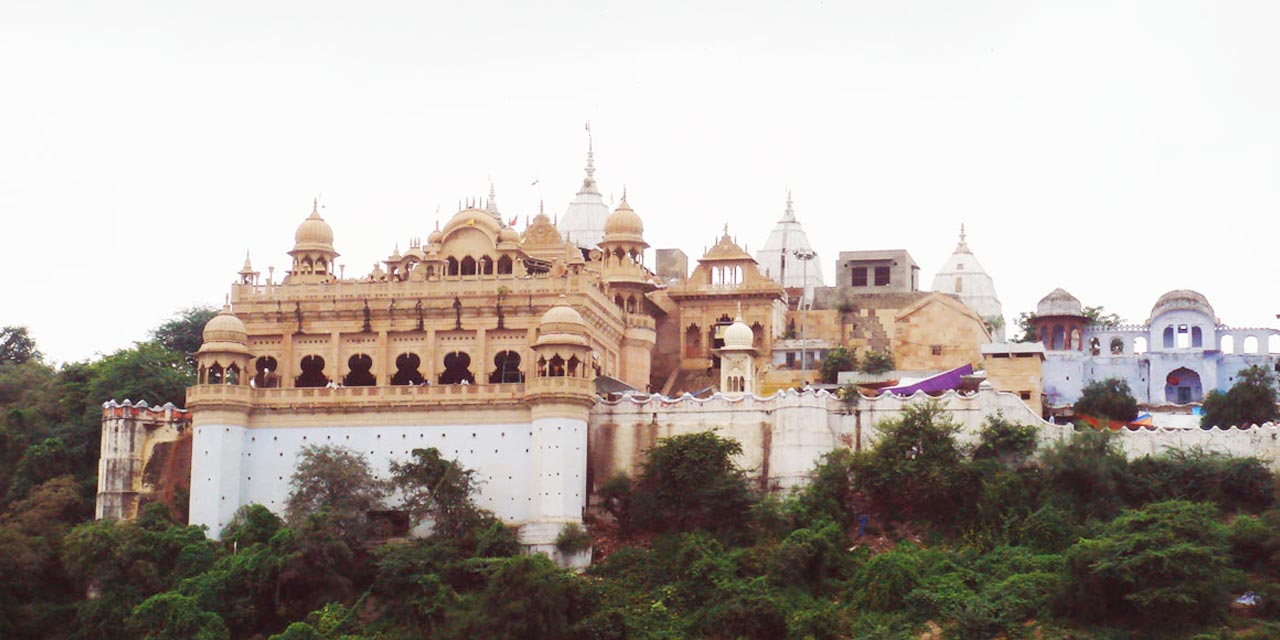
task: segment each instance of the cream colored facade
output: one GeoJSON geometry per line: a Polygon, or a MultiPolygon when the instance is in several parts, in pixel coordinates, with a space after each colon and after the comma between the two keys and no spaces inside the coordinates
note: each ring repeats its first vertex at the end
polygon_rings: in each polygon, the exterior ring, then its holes
{"type": "Polygon", "coordinates": [[[1042,375],[1045,356],[1044,346],[1040,343],[996,343],[982,346],[983,366],[986,372],[986,378],[995,389],[1016,394],[1034,411],[1038,414],[1042,411],[1043,401],[1042,375]]]}

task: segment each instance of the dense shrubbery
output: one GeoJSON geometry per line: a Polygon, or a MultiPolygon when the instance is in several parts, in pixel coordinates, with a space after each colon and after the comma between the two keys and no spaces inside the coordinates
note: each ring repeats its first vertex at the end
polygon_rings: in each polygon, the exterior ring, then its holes
{"type": "MultiPolygon", "coordinates": [[[[0,638],[406,639],[545,638],[555,639],[690,638],[916,638],[935,626],[944,638],[1276,637],[1280,626],[1280,511],[1275,508],[1275,477],[1261,461],[1190,451],[1126,461],[1107,432],[1087,431],[1042,448],[1036,431],[997,416],[988,420],[974,443],[957,442],[957,426],[935,404],[914,404],[900,419],[877,425],[876,442],[867,451],[834,450],[822,458],[801,490],[763,494],[737,462],[740,444],[711,432],[661,439],[634,479],[620,476],[601,483],[597,500],[602,520],[562,531],[558,543],[566,553],[585,550],[602,530],[612,532],[615,550],[579,576],[559,569],[543,556],[524,556],[512,530],[473,502],[474,474],[428,448],[393,466],[390,483],[374,481],[361,455],[339,448],[314,448],[303,454],[286,520],[257,504],[240,509],[216,542],[152,504],[135,523],[86,522],[92,505],[98,398],[110,378],[120,383],[108,395],[164,400],[185,373],[184,348],[153,344],[55,371],[41,364],[33,345],[15,345],[25,361],[0,363],[0,638]],[[388,495],[403,502],[413,524],[430,524],[427,538],[381,541],[386,532],[370,516],[388,495]],[[1249,616],[1232,615],[1231,598],[1249,589],[1262,597],[1249,616]],[[142,370],[167,361],[164,375],[142,370]]],[[[178,323],[163,332],[172,345],[190,344],[191,329],[178,323]]]]}

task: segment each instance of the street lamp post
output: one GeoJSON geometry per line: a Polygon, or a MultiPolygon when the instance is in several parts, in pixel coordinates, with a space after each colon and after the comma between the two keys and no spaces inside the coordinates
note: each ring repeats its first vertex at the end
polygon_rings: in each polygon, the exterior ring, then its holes
{"type": "Polygon", "coordinates": [[[807,269],[809,261],[816,257],[816,253],[810,250],[804,249],[796,249],[791,254],[796,258],[802,261],[802,288],[800,304],[802,313],[801,352],[801,372],[808,371],[807,354],[807,311],[806,300],[808,292],[807,269]]]}

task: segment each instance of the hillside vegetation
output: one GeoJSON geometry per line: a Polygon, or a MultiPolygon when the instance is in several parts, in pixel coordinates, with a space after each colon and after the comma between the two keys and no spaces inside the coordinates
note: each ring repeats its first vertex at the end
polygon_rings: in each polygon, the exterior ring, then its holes
{"type": "MultiPolygon", "coordinates": [[[[136,522],[91,521],[100,402],[110,397],[178,402],[189,379],[188,348],[153,340],[105,357],[53,369],[33,355],[0,364],[0,638],[551,639],[804,638],[1280,638],[1280,521],[1274,476],[1260,460],[1187,452],[1127,461],[1104,432],[1084,432],[1048,450],[1036,450],[1033,428],[989,419],[976,447],[958,445],[955,424],[934,404],[920,403],[880,429],[881,437],[870,451],[834,450],[814,469],[811,484],[795,492],[760,495],[734,460],[740,445],[711,431],[660,440],[637,477],[606,481],[585,532],[567,527],[559,542],[566,552],[594,543],[598,560],[582,575],[560,570],[545,557],[522,555],[513,531],[474,503],[474,475],[433,449],[417,450],[383,483],[371,477],[360,454],[337,447],[308,448],[293,478],[290,503],[282,518],[255,504],[242,509],[219,542],[150,504],[136,522]],[[418,539],[393,539],[375,514],[390,495],[402,497],[412,522],[435,522],[433,535],[418,539]],[[1254,605],[1232,604],[1246,591],[1255,594],[1254,605]]],[[[174,322],[202,325],[195,309],[174,322]]]]}

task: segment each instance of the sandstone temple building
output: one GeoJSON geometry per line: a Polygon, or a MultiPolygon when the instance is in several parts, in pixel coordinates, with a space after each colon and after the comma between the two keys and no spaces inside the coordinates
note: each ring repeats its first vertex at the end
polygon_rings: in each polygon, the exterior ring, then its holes
{"type": "Polygon", "coordinates": [[[1161,298],[1144,327],[1089,328],[1076,301],[1056,292],[1040,304],[1044,345],[1002,345],[1002,312],[992,278],[980,267],[961,228],[959,243],[927,292],[920,289],[919,266],[906,250],[844,250],[834,262],[834,284],[827,287],[789,193],[783,215],[754,257],[726,224],[693,264],[680,249],[658,249],[650,265],[643,218],[624,197],[607,205],[596,182],[593,150],[589,149],[583,184],[558,222],[541,211],[520,230],[498,213],[492,187],[487,202],[470,201],[424,238],[409,237],[363,275],[348,277],[336,264],[340,242],[314,202],[286,248],[290,266],[279,281],[256,270],[246,256],[220,313],[206,325],[186,409],[109,401],[104,405],[98,517],[133,517],[140,503],[190,491],[189,521],[217,536],[240,507],[254,502],[282,512],[300,451],[311,445],[341,445],[366,456],[376,474],[388,474],[390,462],[407,460],[415,448],[433,447],[477,472],[482,488],[478,502],[514,526],[528,549],[550,553],[563,526],[582,521],[592,491],[616,472],[635,473],[649,447],[664,436],[716,428],[744,444],[741,462],[765,489],[801,484],[822,455],[836,448],[869,445],[877,420],[896,415],[909,400],[891,395],[856,399],[811,387],[824,354],[834,348],[892,354],[896,375],[985,368],[987,381],[941,395],[943,403],[973,434],[990,414],[1042,425],[1044,440],[1066,437],[1064,431],[1040,420],[1042,366],[1046,396],[1068,400],[1088,378],[1120,372],[1148,397],[1197,400],[1203,391],[1224,385],[1249,356],[1222,355],[1225,340],[1269,339],[1279,332],[1224,329],[1200,295],[1179,291],[1161,298]],[[1151,353],[1136,358],[1139,341],[1149,341],[1151,353]]]}

